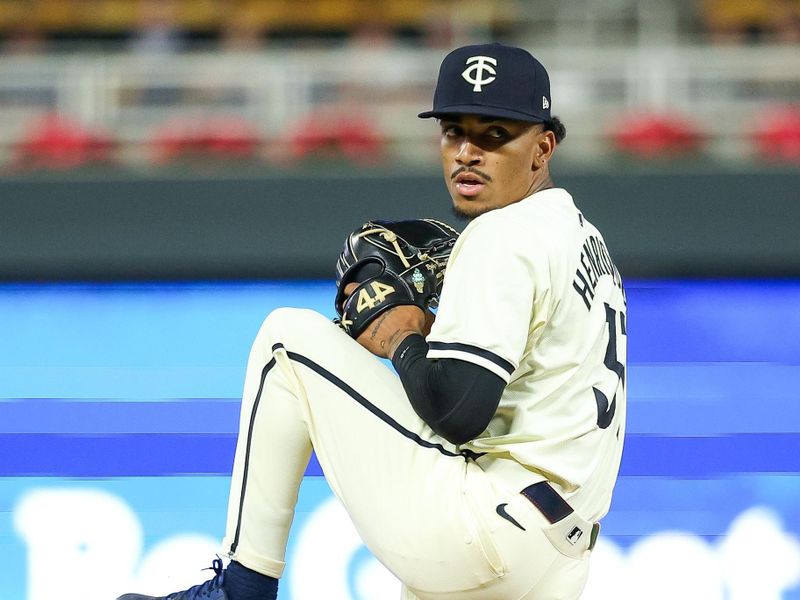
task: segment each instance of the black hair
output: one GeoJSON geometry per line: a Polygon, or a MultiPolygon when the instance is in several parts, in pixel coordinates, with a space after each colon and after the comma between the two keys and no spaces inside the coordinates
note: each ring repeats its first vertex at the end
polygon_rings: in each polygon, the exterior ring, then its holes
{"type": "Polygon", "coordinates": [[[557,144],[559,144],[565,139],[567,132],[565,126],[558,117],[552,115],[551,119],[543,122],[544,131],[553,131],[557,144]]]}

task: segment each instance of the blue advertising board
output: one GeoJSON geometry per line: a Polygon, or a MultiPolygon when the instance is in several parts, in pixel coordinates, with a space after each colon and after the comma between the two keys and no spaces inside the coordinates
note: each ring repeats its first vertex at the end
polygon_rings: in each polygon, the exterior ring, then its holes
{"type": "MultiPolygon", "coordinates": [[[[241,283],[0,285],[0,551],[5,598],[12,600],[101,600],[125,591],[167,593],[204,580],[223,533],[230,471],[238,426],[239,398],[249,346],[266,313],[281,306],[309,307],[332,317],[333,283],[241,283]]],[[[800,600],[800,281],[649,281],[628,283],[628,430],[619,483],[592,561],[592,573],[584,598],[646,598],[800,600]]],[[[303,482],[279,596],[280,600],[366,600],[396,597],[399,584],[369,555],[312,459],[303,482]]]]}

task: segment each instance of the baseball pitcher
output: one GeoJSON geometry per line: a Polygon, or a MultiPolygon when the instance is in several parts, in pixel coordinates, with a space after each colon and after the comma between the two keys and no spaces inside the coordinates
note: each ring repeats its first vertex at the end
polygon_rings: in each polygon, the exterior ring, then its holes
{"type": "MultiPolygon", "coordinates": [[[[337,264],[336,324],[309,310],[279,309],[267,317],[254,342],[247,367],[224,546],[229,565],[214,560],[215,576],[204,584],[167,596],[173,600],[274,600],[301,479],[313,448],[335,495],[340,499],[372,554],[402,581],[406,600],[571,600],[581,596],[602,517],[607,513],[619,467],[625,431],[627,322],[624,285],[602,235],[576,206],[568,192],[552,183],[549,165],[567,130],[553,115],[548,74],[540,62],[523,49],[496,44],[460,47],[443,58],[431,110],[419,115],[439,122],[443,176],[456,214],[468,220],[462,233],[434,220],[371,221],[349,235],[337,264]],[[391,358],[394,371],[377,358],[391,358]]],[[[119,600],[152,600],[147,595],[127,594],[119,600]]]]}

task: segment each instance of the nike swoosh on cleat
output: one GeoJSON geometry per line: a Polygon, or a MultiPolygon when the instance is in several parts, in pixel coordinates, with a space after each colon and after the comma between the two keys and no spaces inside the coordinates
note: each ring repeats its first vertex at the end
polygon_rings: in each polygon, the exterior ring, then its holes
{"type": "Polygon", "coordinates": [[[507,520],[517,527],[523,531],[527,531],[524,527],[510,515],[507,512],[505,508],[507,505],[507,503],[503,503],[496,506],[496,511],[498,515],[507,520]]]}

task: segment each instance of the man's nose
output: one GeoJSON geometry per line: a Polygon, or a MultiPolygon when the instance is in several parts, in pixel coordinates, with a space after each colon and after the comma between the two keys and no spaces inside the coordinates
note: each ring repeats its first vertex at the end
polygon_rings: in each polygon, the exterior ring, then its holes
{"type": "Polygon", "coordinates": [[[455,158],[458,163],[467,166],[474,166],[482,163],[483,154],[480,148],[468,139],[466,137],[461,144],[455,158]]]}

